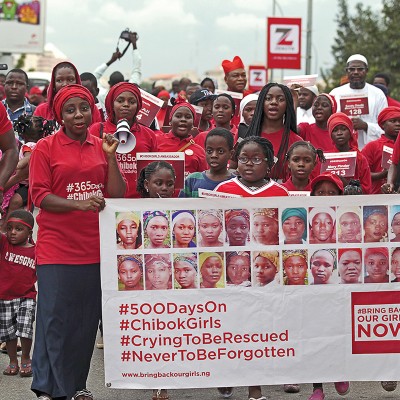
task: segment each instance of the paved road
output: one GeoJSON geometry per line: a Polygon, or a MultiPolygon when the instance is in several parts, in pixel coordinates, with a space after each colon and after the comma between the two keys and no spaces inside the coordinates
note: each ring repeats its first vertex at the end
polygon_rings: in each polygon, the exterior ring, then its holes
{"type": "MultiPolygon", "coordinates": [[[[103,357],[103,351],[95,348],[92,363],[92,367],[89,379],[88,386],[95,396],[95,400],[151,400],[151,390],[114,390],[104,387],[103,357]]],[[[396,391],[389,393],[384,391],[379,382],[352,383],[351,391],[349,395],[344,397],[337,395],[332,384],[326,384],[325,388],[326,400],[330,400],[349,399],[353,400],[366,399],[370,400],[389,399],[400,399],[400,386],[396,391]]],[[[27,400],[36,398],[30,390],[31,378],[22,378],[18,376],[5,376],[0,373],[0,400],[27,400]]],[[[169,391],[171,400],[216,400],[220,399],[216,389],[186,389],[184,390],[173,390],[169,391]]],[[[270,386],[262,388],[265,396],[269,399],[274,400],[290,400],[307,399],[311,392],[311,385],[305,384],[301,386],[301,392],[297,394],[285,394],[280,386],[270,386]]],[[[246,388],[236,388],[231,400],[247,400],[247,392],[246,388]]],[[[0,367],[2,371],[8,363],[8,356],[0,353],[0,367]]]]}

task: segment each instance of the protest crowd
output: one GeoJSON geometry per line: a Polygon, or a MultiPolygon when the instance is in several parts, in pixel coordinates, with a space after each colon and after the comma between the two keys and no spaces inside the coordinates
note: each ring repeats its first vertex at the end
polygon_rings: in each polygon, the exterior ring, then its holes
{"type": "MultiPolygon", "coordinates": [[[[92,73],[80,71],[70,62],[64,61],[54,66],[49,86],[43,91],[36,87],[29,88],[27,73],[21,69],[10,69],[1,81],[2,103],[0,107],[0,202],[1,208],[0,233],[0,343],[10,359],[2,374],[32,377],[32,391],[41,400],[63,399],[86,400],[94,397],[86,385],[94,344],[103,349],[102,338],[96,343],[101,315],[100,252],[98,220],[108,198],[196,198],[202,190],[243,197],[289,196],[301,192],[306,196],[398,194],[399,184],[400,138],[400,103],[388,96],[389,76],[382,71],[367,81],[369,62],[362,54],[352,54],[343,67],[346,73],[339,85],[329,93],[323,93],[315,82],[305,85],[268,82],[259,92],[253,93],[247,89],[246,66],[239,56],[221,62],[227,89],[217,91],[216,81],[206,76],[199,84],[186,78],[173,82],[173,87],[154,86],[151,95],[162,102],[153,118],[147,121],[143,112],[144,95],[141,89],[141,59],[133,33],[133,72],[127,80],[119,71],[109,76],[109,90],[99,89],[98,82],[109,66],[122,56],[118,51],[92,73]],[[165,161],[153,161],[137,174],[136,153],[182,152],[185,160],[185,180],[183,190],[175,189],[176,174],[173,167],[165,161]],[[349,99],[361,99],[360,112],[348,109],[349,99]],[[333,165],[340,159],[349,166],[338,172],[333,165]],[[32,237],[35,223],[38,227],[37,239],[32,237]],[[118,149],[120,145],[126,146],[122,156],[118,149]]],[[[149,248],[162,248],[165,238],[161,231],[169,219],[161,213],[144,216],[144,229],[148,232],[149,248]]],[[[120,249],[139,248],[142,244],[129,233],[139,225],[134,215],[121,215],[117,220],[120,249]]],[[[191,247],[191,237],[180,233],[194,224],[194,218],[188,211],[171,216],[176,247],[191,247]]],[[[292,209],[282,217],[286,243],[301,242],[304,231],[289,227],[292,220],[305,218],[299,209],[292,209]]],[[[139,267],[134,258],[120,256],[118,270],[120,281],[130,290],[142,289],[139,282],[123,277],[139,267]]],[[[242,245],[240,233],[229,235],[229,222],[240,220],[248,224],[249,215],[233,210],[226,220],[229,245],[242,245]]],[[[368,216],[377,230],[365,231],[375,243],[383,239],[379,229],[379,209],[373,209],[368,216]]],[[[222,224],[220,216],[211,212],[201,214],[205,227],[222,224]]],[[[276,244],[277,236],[260,233],[255,239],[265,247],[276,244]]],[[[315,383],[308,400],[325,399],[322,383],[315,383]]],[[[264,400],[260,386],[249,386],[249,400],[264,400]]],[[[192,270],[192,260],[181,258],[175,265],[176,270],[192,270]]],[[[345,395],[349,390],[349,382],[335,382],[338,394],[345,395]]],[[[211,233],[202,237],[207,246],[218,244],[218,236],[211,233]]],[[[232,397],[233,387],[218,388],[215,396],[232,397]]],[[[168,390],[154,389],[153,399],[169,399],[168,390]]],[[[176,273],[175,278],[181,286],[192,287],[189,280],[176,273]]],[[[381,386],[388,391],[396,390],[397,382],[383,381],[381,386]]],[[[288,384],[282,390],[296,394],[300,389],[296,383],[288,384]]],[[[155,255],[150,262],[157,268],[163,265],[163,258],[155,255]]],[[[257,217],[277,221],[277,215],[261,213],[257,217]]],[[[260,265],[269,261],[261,251],[257,258],[260,265]]],[[[168,279],[157,289],[169,289],[173,283],[168,279]]],[[[216,287],[211,278],[202,282],[205,287],[216,287]]],[[[342,233],[352,242],[354,235],[342,229],[342,233]]],[[[313,236],[314,244],[321,240],[316,230],[313,236]]],[[[393,226],[394,234],[400,235],[399,227],[393,226]]],[[[353,215],[342,215],[349,223],[353,215]]]]}

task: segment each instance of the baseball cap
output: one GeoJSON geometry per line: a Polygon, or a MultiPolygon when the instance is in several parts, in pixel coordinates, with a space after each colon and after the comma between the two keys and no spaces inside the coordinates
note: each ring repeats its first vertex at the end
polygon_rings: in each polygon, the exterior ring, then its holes
{"type": "Polygon", "coordinates": [[[190,103],[196,105],[200,102],[208,99],[215,100],[215,98],[218,96],[206,89],[202,89],[195,91],[190,97],[190,103]]]}

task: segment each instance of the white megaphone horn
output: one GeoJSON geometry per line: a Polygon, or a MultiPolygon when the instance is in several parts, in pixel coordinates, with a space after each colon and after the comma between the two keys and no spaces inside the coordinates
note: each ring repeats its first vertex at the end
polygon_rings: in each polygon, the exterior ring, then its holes
{"type": "Polygon", "coordinates": [[[114,137],[118,138],[119,144],[116,151],[119,153],[128,153],[134,149],[136,145],[136,138],[130,131],[130,127],[128,121],[125,119],[118,120],[116,132],[114,133],[114,137]]]}

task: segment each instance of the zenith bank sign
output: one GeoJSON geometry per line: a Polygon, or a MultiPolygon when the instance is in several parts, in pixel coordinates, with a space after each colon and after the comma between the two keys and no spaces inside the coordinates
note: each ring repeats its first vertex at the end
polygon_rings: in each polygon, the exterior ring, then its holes
{"type": "Polygon", "coordinates": [[[301,18],[281,18],[269,17],[267,20],[267,69],[301,69],[301,18]]]}

